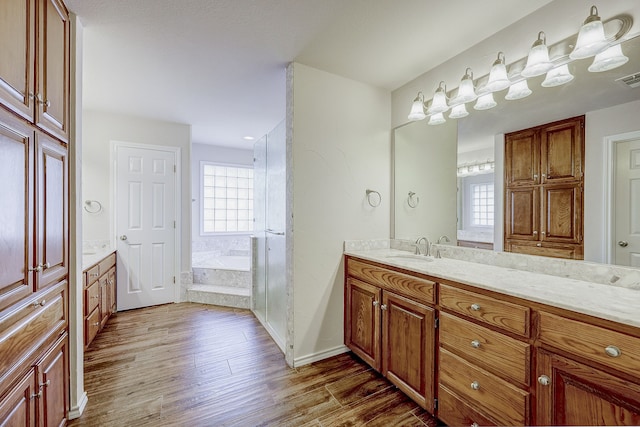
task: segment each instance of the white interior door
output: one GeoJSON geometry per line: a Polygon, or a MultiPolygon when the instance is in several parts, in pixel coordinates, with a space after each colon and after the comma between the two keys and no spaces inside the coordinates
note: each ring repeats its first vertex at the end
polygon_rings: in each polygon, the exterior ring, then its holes
{"type": "Polygon", "coordinates": [[[145,148],[116,145],[116,191],[115,200],[118,261],[117,272],[117,310],[125,310],[173,302],[175,293],[175,260],[176,178],[175,174],[176,152],[154,148],[145,148]]]}
{"type": "Polygon", "coordinates": [[[614,264],[640,267],[640,138],[616,143],[616,148],[615,191],[615,230],[614,234],[615,242],[614,264]]]}

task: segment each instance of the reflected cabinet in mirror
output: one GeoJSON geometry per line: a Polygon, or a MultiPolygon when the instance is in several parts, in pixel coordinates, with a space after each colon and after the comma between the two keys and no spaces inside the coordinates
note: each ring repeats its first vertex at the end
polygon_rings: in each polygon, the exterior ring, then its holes
{"type": "MultiPolygon", "coordinates": [[[[504,100],[507,90],[493,94],[498,106],[484,111],[470,110],[469,116],[457,120],[448,118],[444,125],[430,126],[424,121],[410,123],[394,130],[394,238],[414,239],[423,236],[436,240],[442,233],[458,239],[460,245],[488,248],[499,251],[519,245],[519,252],[538,254],[536,248],[544,246],[540,233],[559,232],[555,243],[571,243],[574,253],[563,252],[561,256],[589,261],[640,267],[640,164],[640,37],[636,36],[620,44],[629,61],[621,67],[604,72],[588,72],[592,59],[573,61],[568,66],[575,79],[559,87],[541,87],[544,76],[529,78],[528,83],[533,93],[526,98],[515,101],[504,100]],[[517,156],[519,168],[527,162],[522,153],[509,153],[505,146],[505,135],[583,115],[584,152],[574,159],[580,162],[580,182],[556,184],[575,187],[545,191],[539,189],[527,196],[523,187],[518,194],[507,191],[506,175],[505,156],[517,156]],[[543,228],[539,225],[550,203],[562,204],[561,213],[543,228]],[[530,206],[513,213],[513,197],[530,200],[530,206]],[[526,232],[528,241],[511,239],[514,234],[526,232]],[[453,153],[451,147],[455,142],[457,147],[453,153]],[[636,80],[627,77],[638,75],[636,80]]],[[[545,155],[551,161],[559,161],[558,152],[539,153],[535,156],[545,155]]],[[[567,146],[557,143],[556,148],[567,146]]]]}

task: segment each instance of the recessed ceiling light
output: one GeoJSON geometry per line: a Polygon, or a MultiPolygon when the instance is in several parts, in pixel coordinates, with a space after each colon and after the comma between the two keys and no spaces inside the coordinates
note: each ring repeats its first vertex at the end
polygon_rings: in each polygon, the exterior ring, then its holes
{"type": "Polygon", "coordinates": [[[244,136],[243,139],[249,141],[253,141],[255,138],[251,136],[244,136]]]}

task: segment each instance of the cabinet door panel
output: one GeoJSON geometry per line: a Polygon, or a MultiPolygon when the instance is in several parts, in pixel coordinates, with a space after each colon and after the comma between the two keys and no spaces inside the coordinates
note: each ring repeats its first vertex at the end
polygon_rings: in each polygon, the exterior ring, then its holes
{"type": "Polygon", "coordinates": [[[563,185],[543,186],[542,191],[542,208],[544,220],[541,235],[543,241],[562,243],[580,243],[582,234],[582,188],[580,184],[565,184],[563,185]]]}
{"type": "Polygon", "coordinates": [[[42,133],[38,133],[36,142],[37,150],[36,166],[37,170],[36,194],[38,195],[36,213],[36,233],[37,237],[36,260],[38,264],[47,266],[36,275],[36,288],[40,289],[57,282],[67,274],[68,270],[68,160],[66,147],[42,133]]]}
{"type": "Polygon", "coordinates": [[[36,425],[36,411],[35,398],[33,398],[35,382],[35,372],[32,368],[27,375],[21,379],[19,383],[0,401],[0,425],[12,427],[31,427],[36,425]]]}
{"type": "Polygon", "coordinates": [[[539,183],[539,165],[540,161],[538,136],[538,132],[533,129],[529,129],[523,131],[510,134],[506,136],[505,143],[505,181],[506,186],[512,186],[533,185],[539,183]]]}
{"type": "Polygon", "coordinates": [[[393,293],[383,292],[383,299],[383,341],[382,345],[383,363],[383,374],[401,390],[407,394],[422,407],[433,413],[434,394],[435,324],[435,314],[434,310],[393,293]]]}
{"type": "Polygon", "coordinates": [[[552,353],[540,350],[538,354],[537,363],[537,373],[539,377],[543,375],[549,378],[549,383],[545,386],[538,380],[536,393],[537,397],[537,425],[640,425],[640,389],[638,385],[552,353]]]}
{"type": "Polygon", "coordinates": [[[28,271],[34,264],[33,243],[33,202],[32,178],[33,166],[33,131],[27,126],[9,116],[6,112],[0,111],[0,193],[2,197],[0,204],[0,259],[2,263],[0,270],[0,311],[17,301],[33,293],[33,274],[28,271]]]}
{"type": "Polygon", "coordinates": [[[582,157],[584,117],[577,117],[577,118],[565,120],[557,123],[553,123],[541,129],[540,135],[541,145],[542,167],[542,183],[548,183],[573,182],[582,180],[582,157]]]}
{"type": "Polygon", "coordinates": [[[66,416],[68,408],[68,375],[67,368],[68,364],[67,360],[68,356],[67,351],[67,335],[65,334],[53,347],[36,366],[38,373],[39,386],[41,391],[39,416],[40,420],[39,425],[46,427],[57,427],[66,425],[66,416]]]}
{"type": "Polygon", "coordinates": [[[32,120],[34,113],[34,101],[31,95],[34,90],[35,26],[35,0],[1,0],[0,5],[0,103],[28,120],[32,120]]]}
{"type": "Polygon", "coordinates": [[[380,349],[380,312],[381,290],[377,287],[352,278],[348,278],[346,288],[345,309],[345,343],[354,353],[375,369],[379,371],[381,367],[380,349]]]}
{"type": "Polygon", "coordinates": [[[59,0],[38,0],[40,6],[38,24],[39,39],[38,54],[38,83],[37,92],[39,99],[36,103],[36,125],[65,141],[68,141],[69,123],[69,77],[70,63],[69,50],[70,30],[68,13],[63,3],[59,0]]]}
{"type": "Polygon", "coordinates": [[[506,188],[505,215],[505,238],[535,241],[539,240],[539,217],[540,213],[539,200],[539,189],[536,187],[506,188]]]}

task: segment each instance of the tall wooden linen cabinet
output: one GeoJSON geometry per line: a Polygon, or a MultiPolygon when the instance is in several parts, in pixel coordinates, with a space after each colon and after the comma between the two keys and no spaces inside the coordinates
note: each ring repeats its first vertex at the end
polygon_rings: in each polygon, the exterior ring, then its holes
{"type": "Polygon", "coordinates": [[[580,116],[511,133],[505,135],[505,208],[504,247],[505,251],[562,258],[583,259],[584,252],[583,237],[584,129],[585,116],[580,116]]]}
{"type": "Polygon", "coordinates": [[[66,424],[69,404],[68,320],[69,208],[68,157],[70,105],[70,28],[68,11],[60,0],[1,0],[0,5],[0,375],[0,424],[4,426],[60,426],[66,424]]]}

